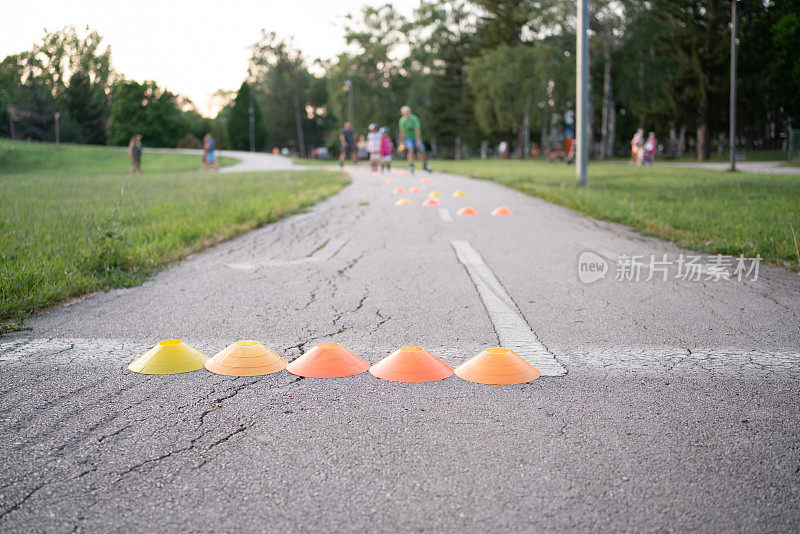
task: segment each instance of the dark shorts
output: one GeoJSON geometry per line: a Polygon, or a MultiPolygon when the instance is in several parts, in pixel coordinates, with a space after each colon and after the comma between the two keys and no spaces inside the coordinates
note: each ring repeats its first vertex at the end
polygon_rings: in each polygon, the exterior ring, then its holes
{"type": "Polygon", "coordinates": [[[354,145],[345,145],[343,146],[342,147],[342,153],[347,157],[352,156],[355,152],[356,154],[356,146],[354,145]]]}

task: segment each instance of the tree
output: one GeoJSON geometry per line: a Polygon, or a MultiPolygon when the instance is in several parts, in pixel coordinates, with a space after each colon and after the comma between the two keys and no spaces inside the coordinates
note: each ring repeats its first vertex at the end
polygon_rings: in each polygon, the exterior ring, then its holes
{"type": "Polygon", "coordinates": [[[309,88],[312,76],[308,71],[302,53],[289,41],[280,38],[275,34],[262,30],[261,39],[250,48],[252,53],[248,70],[249,78],[263,107],[270,143],[291,147],[304,156],[306,151],[305,133],[313,117],[313,106],[309,99],[309,88]],[[312,110],[311,117],[308,109],[312,110]]]}
{"type": "Polygon", "coordinates": [[[255,138],[255,150],[262,150],[266,147],[267,137],[259,104],[252,96],[252,91],[248,83],[243,81],[228,115],[228,130],[231,147],[236,150],[250,150],[250,115],[249,110],[252,105],[253,111],[255,138]]]}
{"type": "Polygon", "coordinates": [[[182,123],[180,110],[177,106],[175,95],[158,87],[155,82],[121,81],[114,89],[110,120],[107,132],[107,143],[115,145],[126,145],[134,134],[142,134],[143,143],[148,146],[175,147],[186,132],[182,123]]]}
{"type": "Polygon", "coordinates": [[[666,89],[672,99],[676,114],[695,117],[697,158],[701,161],[709,157],[711,132],[726,122],[727,99],[729,84],[729,39],[730,3],[725,0],[710,0],[706,2],[698,2],[691,0],[654,0],[652,12],[669,30],[657,41],[662,53],[674,57],[677,62],[677,71],[669,80],[666,89]]]}
{"type": "Polygon", "coordinates": [[[109,111],[108,99],[101,86],[92,83],[89,75],[82,71],[76,71],[71,77],[68,85],[64,92],[63,102],[64,108],[68,114],[69,118],[76,122],[79,135],[79,141],[91,144],[105,144],[105,124],[109,111]]]}

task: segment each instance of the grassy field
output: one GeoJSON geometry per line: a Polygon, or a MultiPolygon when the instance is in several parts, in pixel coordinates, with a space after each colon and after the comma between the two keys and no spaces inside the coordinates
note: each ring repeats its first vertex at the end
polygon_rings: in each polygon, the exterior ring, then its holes
{"type": "Polygon", "coordinates": [[[341,189],[349,180],[339,172],[311,171],[221,174],[197,172],[199,156],[164,153],[144,153],[142,176],[128,176],[127,153],[115,148],[0,142],[0,320],[23,318],[34,310],[63,299],[95,290],[138,285],[163,266],[219,241],[302,210],[341,189]]]}
{"type": "MultiPolygon", "coordinates": [[[[23,174],[75,175],[77,171],[84,176],[92,176],[100,174],[116,174],[127,173],[130,167],[126,148],[118,147],[22,142],[18,141],[12,142],[0,139],[0,176],[23,174]]],[[[142,168],[145,173],[154,173],[199,170],[203,164],[200,156],[154,151],[145,148],[142,158],[142,168]]],[[[218,157],[220,166],[227,166],[236,162],[236,158],[218,157]]]]}
{"type": "Polygon", "coordinates": [[[590,186],[584,189],[576,185],[575,166],[537,161],[462,160],[434,162],[434,170],[494,181],[597,218],[625,224],[643,233],[671,240],[683,247],[711,253],[752,256],[758,253],[767,261],[797,270],[799,260],[790,224],[800,243],[800,177],[789,175],[766,175],[712,171],[682,167],[634,167],[620,163],[590,163],[590,186]]]}

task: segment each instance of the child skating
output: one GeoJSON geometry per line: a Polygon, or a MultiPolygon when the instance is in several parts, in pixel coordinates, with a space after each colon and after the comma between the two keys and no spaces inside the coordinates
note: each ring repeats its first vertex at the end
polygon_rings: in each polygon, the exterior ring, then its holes
{"type": "Polygon", "coordinates": [[[381,144],[382,136],[378,129],[378,125],[372,122],[369,126],[369,132],[367,135],[367,148],[369,155],[370,164],[372,172],[377,172],[381,159],[381,144]]]}
{"type": "Polygon", "coordinates": [[[387,127],[383,127],[380,131],[381,135],[380,145],[381,167],[381,172],[390,171],[393,151],[395,149],[387,127]]]}

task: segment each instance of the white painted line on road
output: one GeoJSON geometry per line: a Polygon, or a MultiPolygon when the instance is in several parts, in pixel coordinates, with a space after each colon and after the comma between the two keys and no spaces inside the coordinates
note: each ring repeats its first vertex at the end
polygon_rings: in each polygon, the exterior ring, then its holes
{"type": "Polygon", "coordinates": [[[567,371],[541,343],[516,305],[477,251],[466,241],[452,241],[451,243],[459,260],[465,267],[476,287],[497,333],[502,346],[512,350],[540,370],[543,376],[564,376],[567,371]]]}
{"type": "Polygon", "coordinates": [[[439,210],[438,210],[441,221],[446,222],[452,222],[452,218],[447,208],[439,208],[439,210]]]}

